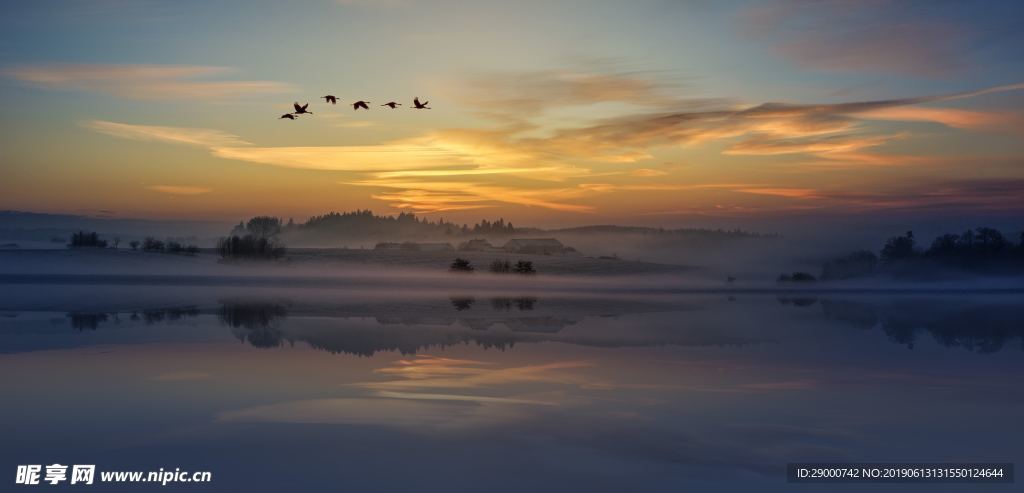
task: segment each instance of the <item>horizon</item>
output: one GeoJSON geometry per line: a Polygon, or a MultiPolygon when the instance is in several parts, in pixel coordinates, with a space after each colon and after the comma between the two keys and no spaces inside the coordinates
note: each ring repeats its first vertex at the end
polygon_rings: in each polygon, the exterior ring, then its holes
{"type": "Polygon", "coordinates": [[[1,6],[0,71],[5,179],[0,184],[0,209],[172,220],[232,220],[259,215],[303,218],[333,210],[370,209],[387,216],[403,212],[466,223],[490,216],[546,228],[596,224],[623,224],[656,227],[801,227],[944,223],[953,228],[989,221],[1008,229],[1024,211],[1024,118],[1024,67],[1019,56],[1020,37],[1009,19],[1020,18],[1024,6],[995,1],[982,8],[964,4],[818,4],[738,2],[675,4],[653,1],[624,6],[611,2],[434,4],[346,0],[303,3],[301,9],[269,2],[247,4],[82,2],[54,9],[50,2],[1,6]],[[313,114],[291,121],[277,119],[293,102],[308,103],[313,114]],[[409,109],[413,96],[430,101],[431,111],[409,109]],[[372,102],[370,111],[354,111],[347,105],[362,98],[372,102]],[[810,27],[841,18],[844,22],[828,32],[810,27]],[[276,30],[293,24],[302,26],[299,37],[276,30]],[[395,111],[379,106],[389,99],[406,104],[395,111]],[[340,96],[336,107],[319,98],[327,93],[340,96]],[[577,22],[544,28],[568,15],[577,22]]]}
{"type": "MultiPolygon", "coordinates": [[[[1014,238],[1024,231],[1016,222],[986,218],[964,218],[956,225],[947,220],[918,221],[909,225],[902,222],[902,218],[889,218],[888,222],[873,223],[852,228],[848,225],[821,226],[816,233],[808,233],[802,224],[790,222],[788,229],[776,224],[777,229],[757,228],[757,224],[742,222],[725,223],[712,220],[706,223],[693,222],[688,224],[673,226],[605,222],[544,225],[514,222],[502,217],[488,217],[482,216],[461,221],[450,220],[442,216],[419,215],[406,211],[383,213],[369,209],[357,209],[348,211],[329,211],[302,218],[286,217],[264,214],[233,219],[175,218],[158,218],[135,216],[128,217],[105,215],[65,214],[17,210],[0,210],[0,214],[19,214],[60,217],[66,217],[77,220],[120,221],[124,222],[179,223],[197,225],[213,225],[229,227],[257,216],[266,216],[278,218],[284,223],[291,221],[300,226],[316,217],[331,214],[348,214],[367,211],[377,217],[395,217],[400,214],[411,214],[419,220],[434,223],[442,221],[460,226],[473,226],[485,221],[495,221],[502,220],[521,229],[535,229],[543,231],[553,231],[583,228],[607,227],[661,229],[668,231],[733,231],[762,236],[783,236],[793,238],[810,238],[823,231],[848,240],[868,243],[900,235],[907,230],[914,230],[922,233],[922,237],[932,237],[947,233],[956,233],[980,227],[991,227],[1007,233],[1009,238],[1014,238]]],[[[171,236],[198,235],[195,230],[181,231],[167,231],[171,236]]],[[[110,231],[96,231],[101,234],[110,234],[110,231]]]]}

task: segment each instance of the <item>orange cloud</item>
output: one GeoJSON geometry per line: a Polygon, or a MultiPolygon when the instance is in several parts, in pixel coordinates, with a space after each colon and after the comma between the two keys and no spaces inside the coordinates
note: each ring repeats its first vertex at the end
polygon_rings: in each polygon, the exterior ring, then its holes
{"type": "Polygon", "coordinates": [[[428,212],[435,212],[456,207],[466,210],[470,206],[485,206],[496,203],[503,203],[542,208],[567,212],[592,212],[594,207],[565,202],[586,195],[586,190],[578,187],[550,188],[516,188],[485,183],[460,182],[408,181],[376,179],[342,182],[342,184],[369,187],[399,189],[400,192],[377,196],[395,200],[391,205],[403,209],[410,208],[428,212]]]}
{"type": "Polygon", "coordinates": [[[932,122],[955,128],[1013,128],[1018,130],[1022,128],[1020,116],[1012,113],[975,111],[945,108],[908,107],[894,107],[874,110],[860,113],[858,117],[871,120],[932,122]]]}
{"type": "Polygon", "coordinates": [[[663,176],[668,174],[666,171],[654,169],[646,168],[638,168],[629,173],[633,176],[640,177],[652,177],[663,176]]]}
{"type": "Polygon", "coordinates": [[[446,169],[422,170],[398,171],[392,171],[375,173],[374,176],[378,178],[428,177],[465,176],[503,174],[522,174],[556,172],[562,169],[558,167],[535,167],[531,168],[527,167],[521,168],[495,167],[493,168],[446,169]]]}
{"type": "Polygon", "coordinates": [[[210,150],[215,157],[291,168],[330,171],[386,171],[446,168],[454,164],[473,164],[469,157],[447,151],[443,149],[424,146],[395,144],[364,146],[321,146],[299,147],[215,147],[210,150]]]}
{"type": "Polygon", "coordinates": [[[867,148],[879,146],[900,137],[899,135],[857,136],[847,135],[820,138],[787,140],[763,138],[755,138],[742,141],[735,144],[726,149],[723,153],[731,155],[768,155],[791,154],[796,153],[818,155],[837,155],[837,153],[850,153],[867,148]]]}
{"type": "Polygon", "coordinates": [[[752,194],[767,195],[799,199],[813,199],[822,198],[822,196],[817,190],[802,188],[738,188],[733,191],[752,194]]]}

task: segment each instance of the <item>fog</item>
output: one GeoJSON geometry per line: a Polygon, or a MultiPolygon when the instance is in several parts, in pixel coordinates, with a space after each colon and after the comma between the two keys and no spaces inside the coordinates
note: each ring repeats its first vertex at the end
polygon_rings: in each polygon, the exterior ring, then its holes
{"type": "MultiPolygon", "coordinates": [[[[664,230],[615,226],[601,226],[495,234],[472,234],[395,237],[399,229],[375,236],[344,230],[326,230],[335,235],[310,243],[309,235],[281,235],[289,250],[284,262],[221,263],[210,250],[196,256],[134,252],[127,248],[128,240],[145,236],[185,239],[206,249],[215,245],[216,238],[228,233],[230,225],[212,222],[156,221],[8,212],[0,213],[0,275],[206,276],[205,282],[235,278],[282,278],[295,284],[304,278],[339,284],[463,287],[467,289],[616,290],[702,288],[756,289],[773,287],[780,273],[805,272],[818,276],[825,261],[859,250],[878,251],[886,239],[916,227],[919,244],[925,246],[939,233],[960,231],[974,223],[936,220],[901,223],[904,218],[852,218],[823,223],[807,216],[789,222],[744,223],[751,228],[745,231],[712,229],[664,230]],[[563,255],[522,255],[495,250],[486,252],[393,252],[372,250],[377,241],[427,241],[449,243],[454,249],[467,240],[485,238],[498,248],[511,238],[554,237],[576,252],[563,255]],[[120,250],[66,249],[67,235],[78,229],[95,230],[105,239],[120,238],[120,250]],[[533,261],[539,274],[535,277],[495,276],[485,271],[493,260],[522,260],[533,261]],[[477,270],[472,276],[454,276],[446,269],[456,256],[469,259],[477,270]]],[[[929,265],[929,281],[954,282],[969,289],[1017,285],[1012,280],[986,279],[964,272],[929,265]]],[[[870,279],[829,284],[867,289],[880,282],[890,289],[908,280],[870,279]]],[[[1016,230],[1004,230],[1010,240],[1016,240],[1016,230]]]]}
{"type": "Polygon", "coordinates": [[[371,300],[460,298],[489,299],[526,297],[592,297],[641,302],[663,302],[681,294],[711,293],[723,297],[754,293],[903,292],[950,292],[1010,290],[1018,294],[1024,287],[1024,280],[1019,277],[996,278],[986,277],[941,281],[901,281],[871,278],[838,282],[781,285],[770,279],[738,280],[729,284],[708,271],[696,270],[662,274],[576,275],[537,274],[533,275],[495,274],[484,271],[469,273],[451,273],[441,264],[435,269],[332,262],[300,262],[228,264],[207,253],[192,257],[132,252],[42,251],[34,252],[0,252],[0,291],[9,309],[46,309],[50,307],[93,309],[101,305],[136,306],[148,296],[158,301],[157,306],[189,305],[194,292],[253,293],[262,300],[301,292],[302,298],[363,299],[371,300]]]}

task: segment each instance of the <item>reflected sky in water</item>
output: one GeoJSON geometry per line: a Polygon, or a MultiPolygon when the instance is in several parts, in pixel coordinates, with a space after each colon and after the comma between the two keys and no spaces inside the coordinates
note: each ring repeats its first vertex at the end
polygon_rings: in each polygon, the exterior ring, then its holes
{"type": "MultiPolygon", "coordinates": [[[[1024,365],[1024,308],[1019,295],[833,295],[817,297],[724,294],[659,296],[548,297],[510,294],[421,293],[356,294],[331,290],[194,289],[47,287],[46,293],[6,286],[0,314],[0,389],[7,397],[0,411],[0,459],[11,468],[26,463],[96,463],[100,469],[156,469],[164,467],[214,471],[213,489],[239,491],[391,491],[405,487],[425,491],[792,491],[783,474],[787,461],[1024,461],[1018,418],[1024,414],[1024,388],[1018,380],[1024,365]]],[[[905,485],[900,491],[931,491],[935,487],[905,485]]]]}

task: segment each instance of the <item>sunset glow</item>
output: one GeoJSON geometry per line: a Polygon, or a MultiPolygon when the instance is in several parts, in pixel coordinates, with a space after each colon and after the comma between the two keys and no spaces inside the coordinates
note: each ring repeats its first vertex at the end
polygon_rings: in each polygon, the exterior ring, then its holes
{"type": "Polygon", "coordinates": [[[487,215],[540,224],[598,223],[638,217],[649,223],[680,224],[693,217],[785,217],[796,214],[852,215],[887,211],[923,215],[1021,212],[1024,73],[1016,37],[999,19],[1019,18],[1021,8],[1011,2],[976,13],[966,3],[937,8],[850,2],[828,9],[794,3],[720,2],[684,6],[669,2],[507,2],[321,1],[295,9],[285,4],[131,3],[96,1],[66,5],[56,13],[43,2],[15,2],[2,7],[3,180],[0,184],[0,208],[86,214],[100,209],[122,216],[226,219],[258,214],[304,217],[332,210],[367,208],[383,213],[407,211],[467,220],[487,215]],[[294,102],[310,102],[313,113],[293,122],[276,118],[294,102]],[[827,23],[840,12],[850,21],[834,32],[808,28],[809,23],[827,23]],[[414,95],[431,102],[431,112],[409,109],[414,95]],[[371,100],[371,111],[352,112],[351,101],[371,100]],[[336,93],[341,101],[333,107],[318,97],[336,93]],[[406,104],[393,110],[379,106],[390,99],[406,104]]]}

